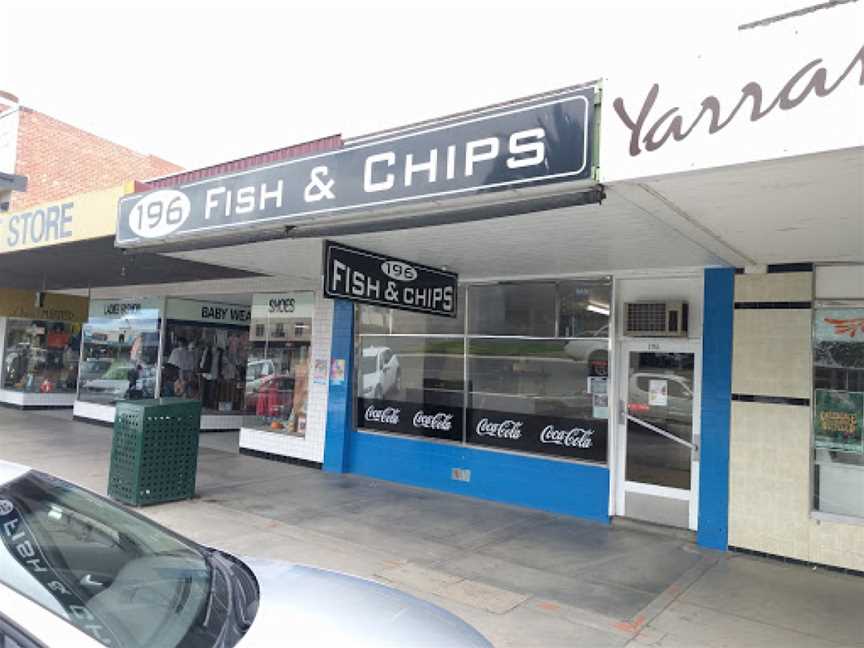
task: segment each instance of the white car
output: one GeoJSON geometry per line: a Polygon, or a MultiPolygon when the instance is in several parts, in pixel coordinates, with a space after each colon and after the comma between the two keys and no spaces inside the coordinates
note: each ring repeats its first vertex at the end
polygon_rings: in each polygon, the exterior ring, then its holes
{"type": "Polygon", "coordinates": [[[609,373],[608,369],[609,347],[609,331],[608,324],[584,337],[572,340],[566,343],[563,352],[577,362],[585,363],[590,376],[608,377],[609,373]]]}
{"type": "Polygon", "coordinates": [[[392,588],[339,573],[284,562],[244,559],[199,545],[89,491],[59,479],[16,464],[0,461],[0,645],[4,648],[226,648],[276,648],[284,646],[491,648],[491,644],[476,630],[451,613],[392,588]]]}
{"type": "Polygon", "coordinates": [[[390,348],[373,346],[364,348],[360,359],[361,391],[361,397],[366,398],[380,399],[387,395],[400,389],[401,385],[401,370],[398,358],[390,348]]]}

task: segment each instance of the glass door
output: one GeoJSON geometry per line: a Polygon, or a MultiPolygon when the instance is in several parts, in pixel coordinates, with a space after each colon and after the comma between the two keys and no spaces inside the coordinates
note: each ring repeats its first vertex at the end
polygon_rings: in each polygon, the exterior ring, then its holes
{"type": "Polygon", "coordinates": [[[619,429],[622,451],[619,464],[618,514],[659,524],[695,529],[697,520],[698,452],[698,400],[700,371],[696,343],[688,341],[640,342],[623,343],[621,379],[619,383],[622,394],[619,410],[619,429]]]}

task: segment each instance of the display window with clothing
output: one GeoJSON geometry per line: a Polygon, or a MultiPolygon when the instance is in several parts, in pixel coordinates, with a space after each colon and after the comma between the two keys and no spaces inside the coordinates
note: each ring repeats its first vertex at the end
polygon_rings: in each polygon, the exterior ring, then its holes
{"type": "Polygon", "coordinates": [[[69,322],[23,319],[9,319],[7,323],[3,361],[3,389],[34,393],[74,393],[77,385],[79,352],[81,341],[81,324],[69,322]]]}
{"type": "Polygon", "coordinates": [[[166,325],[160,391],[162,396],[186,398],[200,400],[205,411],[225,413],[229,412],[238,413],[242,411],[247,361],[248,328],[243,326],[226,326],[169,320],[166,325]]]}

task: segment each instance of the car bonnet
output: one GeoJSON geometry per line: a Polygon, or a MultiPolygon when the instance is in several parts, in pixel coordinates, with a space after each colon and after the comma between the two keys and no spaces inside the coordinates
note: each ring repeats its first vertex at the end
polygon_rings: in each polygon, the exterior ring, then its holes
{"type": "Polygon", "coordinates": [[[475,629],[448,611],[395,589],[364,579],[310,567],[275,561],[243,559],[258,579],[260,590],[259,609],[250,629],[240,644],[241,648],[273,647],[283,645],[375,647],[392,646],[418,646],[462,648],[491,648],[491,644],[475,629]]]}

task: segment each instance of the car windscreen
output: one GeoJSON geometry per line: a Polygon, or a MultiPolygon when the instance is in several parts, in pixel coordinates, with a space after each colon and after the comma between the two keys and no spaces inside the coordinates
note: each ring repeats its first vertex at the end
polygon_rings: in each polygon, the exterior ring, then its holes
{"type": "Polygon", "coordinates": [[[76,486],[41,473],[31,472],[0,487],[0,580],[65,619],[85,633],[109,646],[185,648],[232,645],[216,641],[231,611],[220,602],[230,599],[228,579],[217,579],[209,552],[164,530],[158,526],[76,486]]]}

